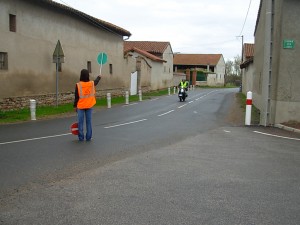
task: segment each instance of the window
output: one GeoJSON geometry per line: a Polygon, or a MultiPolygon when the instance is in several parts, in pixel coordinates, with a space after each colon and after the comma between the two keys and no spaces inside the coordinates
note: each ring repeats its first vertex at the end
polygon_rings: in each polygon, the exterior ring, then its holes
{"type": "Polygon", "coordinates": [[[92,73],[91,65],[91,61],[87,61],[87,70],[90,72],[88,73],[92,73]]]}
{"type": "Polygon", "coordinates": [[[0,70],[7,70],[8,68],[8,60],[7,53],[5,52],[0,52],[0,70]]]}
{"type": "Polygon", "coordinates": [[[16,15],[9,14],[9,28],[11,32],[16,32],[16,15]]]}
{"type": "Polygon", "coordinates": [[[113,74],[113,69],[112,64],[109,64],[109,73],[112,74],[113,74]]]}

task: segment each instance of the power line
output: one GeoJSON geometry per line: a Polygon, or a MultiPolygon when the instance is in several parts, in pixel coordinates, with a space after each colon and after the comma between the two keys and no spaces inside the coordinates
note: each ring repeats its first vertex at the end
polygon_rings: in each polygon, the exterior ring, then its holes
{"type": "Polygon", "coordinates": [[[243,27],[242,25],[242,29],[239,35],[240,37],[242,33],[246,22],[247,20],[248,15],[251,5],[252,0],[250,0],[247,12],[244,22],[243,27]]]}

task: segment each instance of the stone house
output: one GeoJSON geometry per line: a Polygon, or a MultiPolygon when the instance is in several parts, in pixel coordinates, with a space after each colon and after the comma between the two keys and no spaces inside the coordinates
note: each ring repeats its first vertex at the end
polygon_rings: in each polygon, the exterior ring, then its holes
{"type": "Polygon", "coordinates": [[[137,76],[136,82],[131,82],[131,92],[135,93],[134,89],[139,89],[156,90],[166,88],[172,86],[173,72],[172,70],[173,66],[173,54],[170,42],[146,41],[124,41],[124,56],[127,61],[127,66],[131,71],[126,72],[131,74],[132,81],[135,80],[133,76],[137,76]]]}
{"type": "Polygon", "coordinates": [[[300,121],[300,75],[299,77],[300,65],[298,62],[300,57],[300,50],[299,46],[300,40],[300,25],[299,23],[300,1],[294,0],[261,0],[254,34],[255,36],[254,58],[253,87],[253,103],[260,111],[260,124],[264,126],[275,125],[281,123],[292,121],[300,121]]]}
{"type": "Polygon", "coordinates": [[[105,21],[95,18],[77,10],[50,0],[0,0],[0,83],[4,84],[0,90],[0,110],[8,106],[12,99],[16,100],[18,97],[33,96],[41,102],[56,93],[56,79],[58,82],[58,90],[59,94],[70,93],[74,91],[76,82],[78,82],[81,69],[89,69],[92,79],[100,73],[97,61],[97,55],[101,52],[107,53],[108,62],[102,67],[102,79],[97,88],[103,90],[122,91],[128,88],[130,84],[130,74],[124,73],[124,66],[123,45],[124,39],[128,39],[131,35],[129,31],[105,21]],[[53,53],[59,39],[64,55],[64,63],[59,64],[59,75],[57,80],[56,78],[56,63],[53,63],[53,53]]]}
{"type": "Polygon", "coordinates": [[[178,73],[179,72],[186,73],[186,79],[189,81],[190,85],[207,86],[224,86],[225,66],[225,62],[222,54],[174,54],[174,72],[178,73]]]}

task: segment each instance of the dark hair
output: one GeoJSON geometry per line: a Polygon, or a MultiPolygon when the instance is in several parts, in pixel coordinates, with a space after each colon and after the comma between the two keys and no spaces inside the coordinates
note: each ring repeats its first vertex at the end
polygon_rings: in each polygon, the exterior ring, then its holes
{"type": "Polygon", "coordinates": [[[80,77],[80,81],[86,82],[89,81],[89,71],[86,69],[82,69],[81,72],[80,77]]]}

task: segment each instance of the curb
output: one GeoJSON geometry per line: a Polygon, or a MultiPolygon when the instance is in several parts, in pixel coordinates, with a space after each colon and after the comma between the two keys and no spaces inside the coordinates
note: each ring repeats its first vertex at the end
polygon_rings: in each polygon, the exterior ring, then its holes
{"type": "Polygon", "coordinates": [[[281,124],[275,124],[274,127],[275,127],[289,131],[293,132],[300,133],[300,130],[295,128],[286,126],[281,124]]]}

